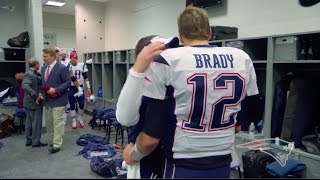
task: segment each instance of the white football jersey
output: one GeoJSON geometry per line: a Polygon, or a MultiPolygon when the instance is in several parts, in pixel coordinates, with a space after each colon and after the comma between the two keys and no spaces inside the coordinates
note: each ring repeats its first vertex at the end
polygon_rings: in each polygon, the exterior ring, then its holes
{"type": "Polygon", "coordinates": [[[230,47],[217,47],[205,45],[203,46],[183,47],[165,50],[152,62],[145,75],[145,82],[143,95],[152,98],[162,100],[166,98],[166,93],[169,86],[173,88],[173,97],[174,101],[172,111],[174,119],[170,119],[172,124],[176,125],[174,132],[169,132],[168,137],[172,138],[172,145],[173,158],[177,159],[184,158],[196,158],[223,155],[231,154],[234,142],[236,117],[241,108],[241,102],[245,97],[258,94],[255,71],[252,61],[248,55],[242,50],[230,47]]]}
{"type": "Polygon", "coordinates": [[[82,63],[83,62],[78,62],[76,66],[75,64],[75,66],[70,63],[72,71],[73,71],[74,75],[77,79],[77,80],[80,84],[81,85],[85,84],[84,83],[84,79],[82,73],[87,72],[88,72],[88,68],[87,68],[86,64],[82,63]]]}

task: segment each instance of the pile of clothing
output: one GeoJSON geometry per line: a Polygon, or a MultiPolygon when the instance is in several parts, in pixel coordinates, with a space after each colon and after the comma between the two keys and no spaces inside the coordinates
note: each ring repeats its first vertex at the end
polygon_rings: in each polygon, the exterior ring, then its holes
{"type": "Polygon", "coordinates": [[[82,150],[77,154],[82,156],[87,159],[91,159],[92,157],[99,156],[109,158],[114,157],[112,156],[116,155],[116,152],[113,147],[109,146],[110,145],[105,145],[98,143],[93,143],[89,142],[86,146],[84,146],[83,150],[82,150]]]}
{"type": "Polygon", "coordinates": [[[112,159],[116,154],[116,152],[114,148],[109,145],[109,138],[90,134],[84,134],[80,136],[76,142],[79,146],[83,146],[83,149],[77,155],[81,155],[85,158],[91,160],[90,165],[91,170],[102,177],[116,179],[126,179],[127,175],[127,171],[126,170],[122,168],[122,165],[123,159],[112,159]]]}
{"type": "Polygon", "coordinates": [[[99,175],[106,178],[119,179],[126,179],[127,177],[127,171],[122,168],[122,165],[123,159],[112,159],[104,158],[100,156],[96,156],[91,159],[90,168],[92,168],[90,169],[99,175]]]}
{"type": "Polygon", "coordinates": [[[80,136],[76,142],[77,145],[84,146],[88,145],[89,142],[99,144],[105,145],[109,144],[109,138],[90,134],[84,134],[80,136]]]}

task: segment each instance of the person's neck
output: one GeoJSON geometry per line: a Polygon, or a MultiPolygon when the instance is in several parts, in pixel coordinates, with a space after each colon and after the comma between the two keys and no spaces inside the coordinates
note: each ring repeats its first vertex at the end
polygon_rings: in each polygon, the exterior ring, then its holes
{"type": "Polygon", "coordinates": [[[48,66],[52,65],[52,63],[53,65],[56,60],[52,61],[51,63],[47,63],[48,66]]]}
{"type": "Polygon", "coordinates": [[[209,41],[205,40],[185,40],[183,44],[185,45],[183,46],[190,46],[205,45],[209,45],[209,41]]]}

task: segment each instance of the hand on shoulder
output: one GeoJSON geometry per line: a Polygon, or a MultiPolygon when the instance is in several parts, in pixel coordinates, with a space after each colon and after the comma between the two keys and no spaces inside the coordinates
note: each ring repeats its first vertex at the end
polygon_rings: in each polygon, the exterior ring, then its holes
{"type": "Polygon", "coordinates": [[[152,43],[147,46],[144,47],[137,57],[135,65],[133,66],[133,70],[138,73],[144,73],[149,66],[153,59],[158,55],[164,50],[165,50],[165,44],[162,42],[154,42],[156,43],[152,43]]]}

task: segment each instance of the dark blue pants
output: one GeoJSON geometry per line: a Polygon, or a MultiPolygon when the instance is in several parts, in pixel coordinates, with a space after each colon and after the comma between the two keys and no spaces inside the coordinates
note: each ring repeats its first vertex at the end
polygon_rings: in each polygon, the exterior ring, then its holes
{"type": "Polygon", "coordinates": [[[78,103],[79,107],[79,108],[83,110],[84,108],[84,99],[85,101],[84,93],[82,96],[78,97],[74,97],[74,94],[78,92],[78,91],[77,87],[73,86],[72,85],[69,89],[68,93],[68,97],[70,106],[70,109],[71,111],[76,109],[76,103],[78,103]]]}
{"type": "Polygon", "coordinates": [[[198,179],[201,178],[219,178],[230,179],[230,170],[231,172],[230,166],[229,164],[225,166],[213,169],[199,170],[190,169],[182,167],[176,166],[175,165],[171,160],[167,160],[165,161],[164,172],[164,178],[167,179],[172,179],[187,178],[185,179],[194,178],[198,179]]]}
{"type": "Polygon", "coordinates": [[[162,178],[162,166],[164,158],[164,156],[160,146],[158,146],[152,153],[145,157],[140,161],[140,170],[141,178],[144,179],[150,179],[151,177],[162,178]]]}
{"type": "MultiPolygon", "coordinates": [[[[156,176],[157,179],[162,178],[162,166],[164,158],[163,152],[162,151],[160,145],[158,145],[158,147],[150,154],[142,159],[141,158],[140,165],[140,174],[142,179],[150,179],[151,176],[154,177],[156,176]]],[[[131,143],[135,143],[137,137],[142,130],[143,126],[142,121],[139,121],[137,125],[130,127],[130,130],[128,136],[128,142],[131,143]]]]}

